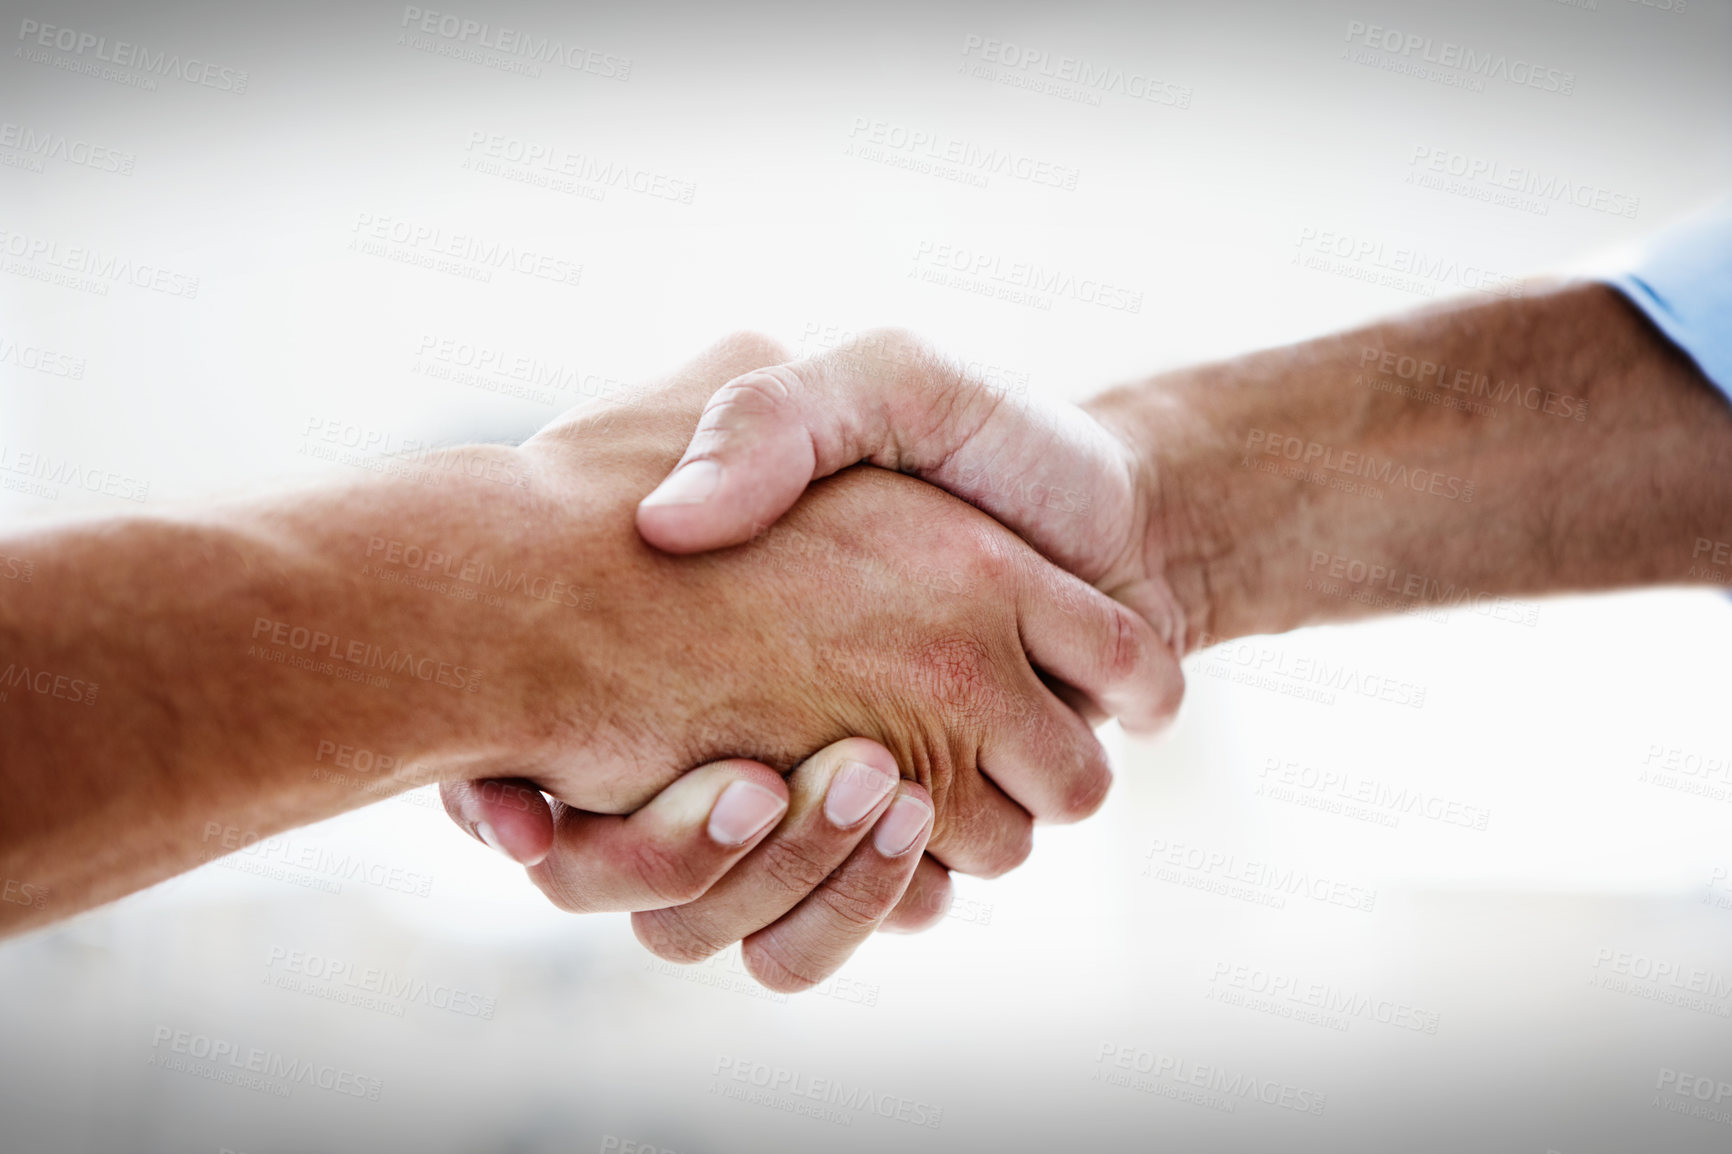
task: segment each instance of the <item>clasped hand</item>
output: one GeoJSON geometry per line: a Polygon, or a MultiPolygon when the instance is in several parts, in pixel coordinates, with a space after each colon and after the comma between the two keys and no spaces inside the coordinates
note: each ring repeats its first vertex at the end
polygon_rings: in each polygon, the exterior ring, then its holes
{"type": "Polygon", "coordinates": [[[949,368],[903,334],[888,332],[803,363],[763,337],[732,337],[626,403],[592,405],[566,414],[517,450],[533,482],[509,530],[540,563],[581,565],[599,581],[594,608],[573,620],[541,611],[501,636],[523,677],[523,732],[511,735],[518,776],[445,784],[445,807],[460,826],[521,862],[554,904],[571,911],[632,910],[637,937],[664,959],[694,962],[742,939],[746,967],[772,989],[801,990],[829,976],[874,928],[918,930],[940,919],[949,903],[949,870],[994,877],[1025,860],[1034,821],[1077,821],[1099,807],[1111,777],[1090,725],[1114,715],[1136,731],[1158,727],[1179,704],[1182,624],[1150,558],[1145,476],[1126,443],[1079,409],[1040,409],[1007,398],[949,368]]]}

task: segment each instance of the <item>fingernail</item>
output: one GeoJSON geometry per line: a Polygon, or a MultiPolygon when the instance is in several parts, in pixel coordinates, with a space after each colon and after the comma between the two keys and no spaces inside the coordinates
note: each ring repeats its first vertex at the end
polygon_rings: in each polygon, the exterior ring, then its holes
{"type": "Polygon", "coordinates": [[[708,824],[709,836],[718,843],[727,846],[736,846],[745,843],[778,819],[786,807],[786,802],[776,794],[750,782],[738,781],[728,785],[713,807],[708,824]]]}
{"type": "Polygon", "coordinates": [[[494,829],[488,821],[483,820],[476,823],[475,830],[477,835],[487,846],[509,858],[513,857],[503,846],[494,829]]]}
{"type": "Polygon", "coordinates": [[[879,821],[874,831],[874,846],[885,857],[897,857],[908,851],[932,819],[933,812],[930,806],[910,795],[898,798],[879,821]]]}
{"type": "Polygon", "coordinates": [[[698,460],[680,467],[643,500],[644,505],[686,505],[702,503],[718,489],[721,473],[720,465],[710,460],[698,460]]]}
{"type": "Polygon", "coordinates": [[[838,828],[846,829],[860,822],[897,786],[898,775],[883,768],[856,761],[849,761],[842,766],[833,779],[826,794],[824,809],[826,818],[838,828]]]}

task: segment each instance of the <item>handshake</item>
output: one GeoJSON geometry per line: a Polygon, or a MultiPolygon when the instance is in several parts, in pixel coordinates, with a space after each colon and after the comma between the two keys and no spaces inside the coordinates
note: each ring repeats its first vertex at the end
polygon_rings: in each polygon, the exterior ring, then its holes
{"type": "Polygon", "coordinates": [[[1036,405],[992,389],[901,332],[884,331],[802,361],[762,337],[734,337],[629,399],[578,407],[517,448],[472,445],[408,463],[402,471],[307,492],[0,533],[0,877],[8,878],[0,932],[17,931],[112,899],[199,864],[201,827],[264,836],[436,780],[458,824],[507,855],[562,909],[632,911],[638,937],[664,958],[692,962],[741,940],[748,969],[778,991],[821,982],[875,929],[919,930],[944,914],[951,870],[993,877],[1025,860],[1034,821],[1078,821],[1100,806],[1110,774],[1090,727],[1109,717],[1145,733],[1172,717],[1184,689],[1178,659],[1205,643],[1465,599],[1723,580],[1692,559],[1732,535],[1732,411],[1695,364],[1610,285],[1567,282],[1503,299],[1437,306],[1350,332],[1153,376],[1076,406],[1036,405]],[[1486,367],[1524,387],[1465,409],[1400,378],[1402,362],[1486,367]],[[362,791],[308,757],[339,747],[388,751],[390,764],[362,791]],[[1593,399],[1589,422],[1518,398],[1540,394],[1593,399]]]}
{"type": "MultiPolygon", "coordinates": [[[[509,680],[486,691],[522,707],[510,740],[513,777],[443,783],[446,809],[463,828],[520,863],[555,905],[570,911],[632,910],[639,940],[665,959],[692,963],[742,939],[746,967],[766,986],[792,992],[827,978],[873,929],[920,930],[946,913],[950,870],[994,877],[1025,860],[1034,821],[1078,821],[1102,804],[1111,775],[1090,726],[1112,716],[1143,732],[1171,717],[1183,689],[1177,659],[1189,631],[1151,535],[1159,508],[1152,472],[1129,441],[1081,410],[1037,407],[970,378],[901,332],[881,331],[801,362],[764,337],[735,336],[628,401],[579,408],[516,449],[530,487],[477,495],[464,520],[420,533],[452,556],[469,540],[511,540],[513,571],[564,576],[582,598],[507,598],[498,635],[509,680]]],[[[405,565],[423,550],[391,551],[405,565]]]]}

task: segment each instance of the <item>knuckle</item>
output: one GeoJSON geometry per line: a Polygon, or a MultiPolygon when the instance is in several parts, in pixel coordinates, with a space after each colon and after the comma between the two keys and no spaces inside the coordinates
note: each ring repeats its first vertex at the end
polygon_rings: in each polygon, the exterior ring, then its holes
{"type": "Polygon", "coordinates": [[[1033,849],[1033,821],[1025,814],[1019,814],[1013,819],[995,814],[991,819],[957,823],[945,832],[942,845],[935,836],[928,847],[939,850],[941,857],[961,872],[984,878],[994,878],[1009,872],[1026,861],[1033,849]]]}
{"type": "Polygon", "coordinates": [[[763,416],[775,413],[792,403],[796,394],[802,387],[802,379],[791,366],[778,365],[765,368],[758,368],[732,378],[717,391],[706,406],[703,424],[707,426],[726,428],[730,420],[737,417],[763,416]]]}
{"type": "Polygon", "coordinates": [[[1105,749],[1076,715],[1055,716],[1048,710],[1025,731],[1025,739],[1034,763],[1047,767],[1046,778],[1051,787],[1028,803],[1034,818],[1051,823],[1068,824],[1083,820],[1097,811],[1109,793],[1113,778],[1105,749]]]}
{"type": "Polygon", "coordinates": [[[1000,877],[1022,865],[1031,854],[1033,846],[1031,833],[1027,833],[1014,840],[994,844],[983,853],[977,868],[967,871],[976,876],[987,879],[1000,877]]]}
{"type": "Polygon", "coordinates": [[[759,365],[783,362],[789,359],[789,351],[778,340],[764,333],[752,330],[738,330],[725,337],[719,345],[723,353],[730,358],[759,365]]]}
{"type": "Polygon", "coordinates": [[[853,935],[870,933],[884,917],[899,894],[891,885],[896,879],[879,877],[855,880],[839,878],[816,892],[814,898],[833,922],[853,935]]]}
{"type": "Polygon", "coordinates": [[[742,959],[747,969],[759,983],[774,991],[782,993],[798,993],[815,986],[827,976],[828,969],[789,945],[781,934],[769,932],[746,939],[742,951],[742,959]]]}
{"type": "Polygon", "coordinates": [[[928,375],[924,370],[936,358],[929,346],[911,330],[893,326],[866,329],[840,350],[850,367],[861,368],[902,385],[919,388],[925,385],[928,375]]]}
{"type": "Polygon", "coordinates": [[[972,521],[960,538],[972,577],[990,586],[1002,587],[1022,579],[1029,558],[1002,526],[986,517],[972,521]]]}
{"type": "Polygon", "coordinates": [[[1051,819],[1061,823],[1074,823],[1085,819],[1097,812],[1105,801],[1112,783],[1112,774],[1102,760],[1090,755],[1074,778],[1061,803],[1061,809],[1051,819]]]}
{"type": "Polygon", "coordinates": [[[1108,602],[1107,612],[1111,616],[1106,628],[1104,654],[1106,675],[1111,682],[1120,682],[1134,679],[1147,667],[1151,652],[1151,643],[1146,624],[1141,622],[1130,609],[1116,602],[1108,602]]]}
{"type": "Polygon", "coordinates": [[[565,913],[584,913],[593,912],[594,904],[589,894],[582,888],[574,885],[571,878],[562,870],[551,868],[545,863],[530,870],[532,880],[553,906],[565,913]]]}
{"type": "Polygon", "coordinates": [[[808,848],[789,838],[773,838],[759,848],[761,866],[773,884],[791,893],[805,895],[823,882],[830,872],[830,866],[819,860],[808,848]]]}
{"type": "Polygon", "coordinates": [[[939,636],[925,643],[913,654],[913,669],[918,688],[930,698],[953,710],[978,708],[988,695],[992,682],[990,674],[992,659],[987,647],[976,637],[965,633],[954,633],[939,636]]]}
{"type": "Polygon", "coordinates": [[[730,944],[732,940],[721,940],[688,917],[677,907],[636,913],[632,919],[634,933],[640,943],[661,959],[678,964],[693,964],[713,956],[730,944]]]}
{"type": "Polygon", "coordinates": [[[903,326],[887,325],[867,329],[860,334],[861,341],[869,342],[886,347],[894,346],[912,353],[927,353],[929,349],[924,339],[912,330],[903,326]]]}
{"type": "Polygon", "coordinates": [[[624,864],[643,889],[666,906],[682,905],[702,895],[708,889],[708,880],[681,854],[653,842],[646,841],[637,845],[626,856],[624,864]]]}

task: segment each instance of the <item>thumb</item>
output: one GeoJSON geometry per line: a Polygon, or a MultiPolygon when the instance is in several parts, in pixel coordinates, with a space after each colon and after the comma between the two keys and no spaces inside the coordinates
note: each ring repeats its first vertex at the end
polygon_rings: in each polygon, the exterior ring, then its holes
{"type": "Polygon", "coordinates": [[[471,835],[520,864],[534,865],[546,856],[554,842],[555,818],[546,799],[534,783],[523,779],[486,779],[442,783],[439,791],[448,816],[471,835]]]}
{"type": "Polygon", "coordinates": [[[812,358],[751,371],[728,382],[707,403],[691,441],[675,470],[638,506],[637,525],[645,541],[670,553],[693,553],[744,543],[780,518],[814,481],[860,462],[918,473],[948,459],[990,416],[997,404],[991,391],[945,365],[910,336],[887,329],[812,358]]]}

